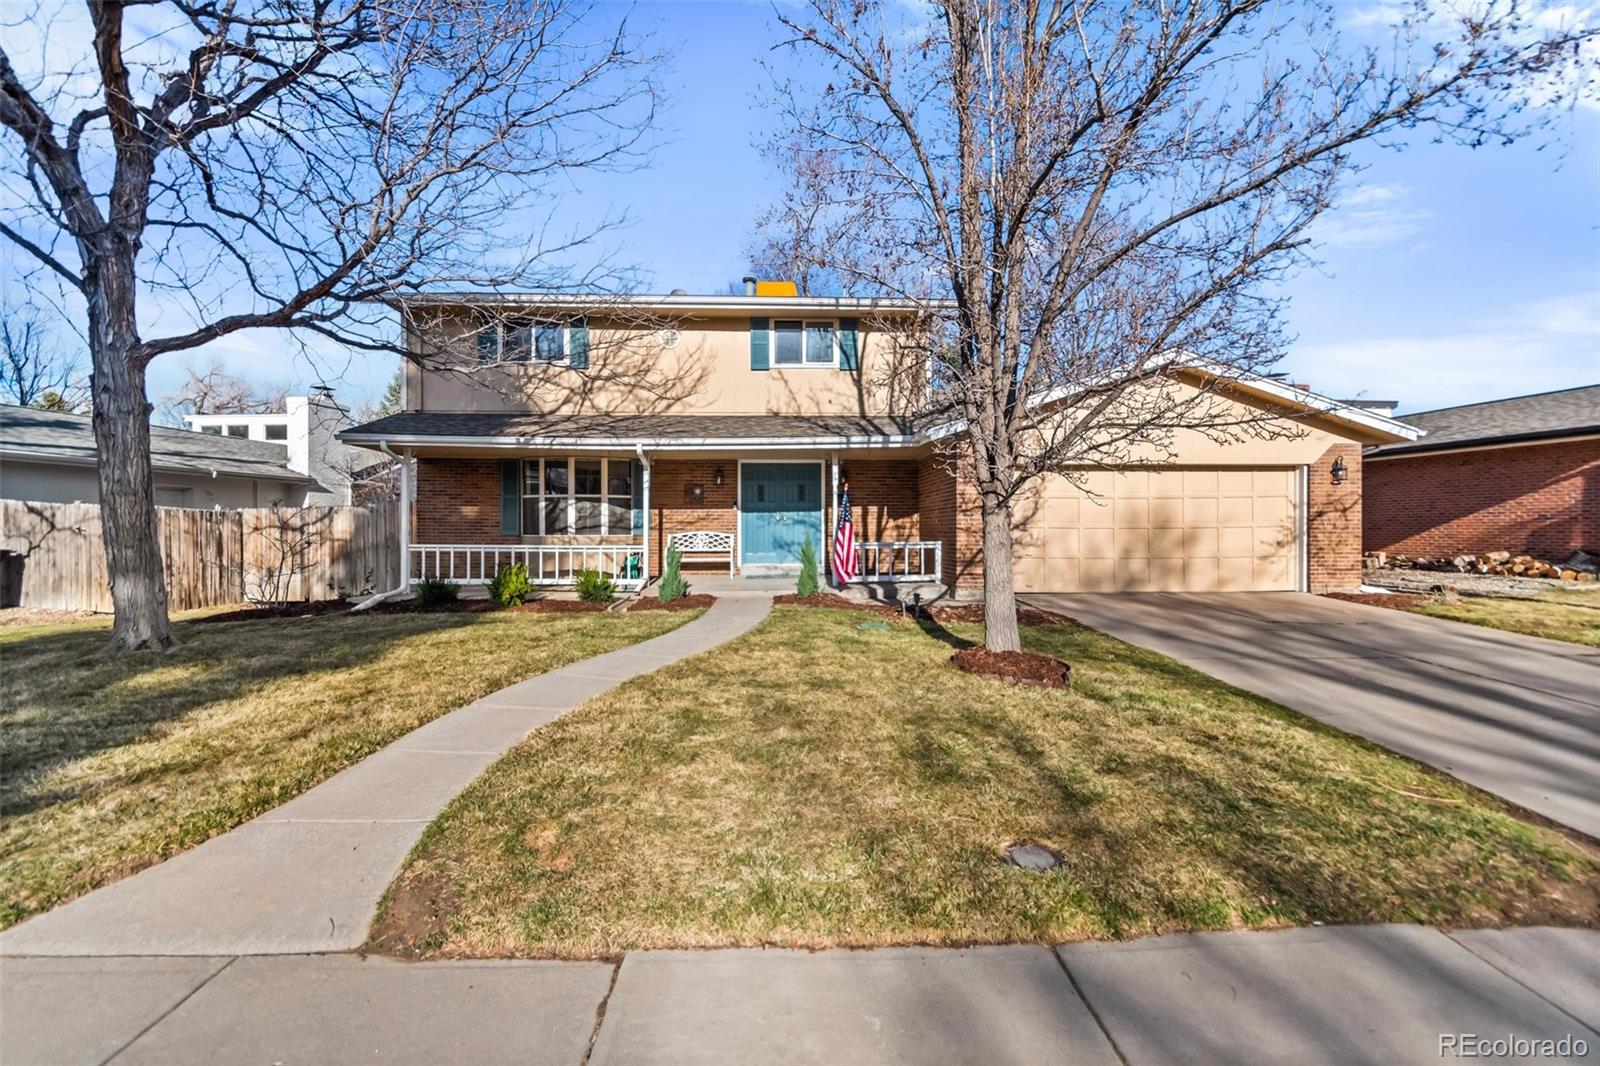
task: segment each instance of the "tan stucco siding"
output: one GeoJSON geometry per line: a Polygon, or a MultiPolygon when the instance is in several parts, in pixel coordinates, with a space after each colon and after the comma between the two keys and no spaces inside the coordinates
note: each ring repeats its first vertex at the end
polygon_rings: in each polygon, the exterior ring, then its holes
{"type": "Polygon", "coordinates": [[[590,357],[588,370],[532,365],[478,367],[470,313],[442,317],[408,337],[412,350],[423,353],[428,368],[407,364],[407,407],[414,411],[537,411],[550,413],[803,414],[885,414],[903,412],[905,391],[920,388],[921,370],[910,353],[911,345],[868,318],[859,319],[860,369],[850,372],[831,366],[772,367],[765,371],[750,369],[750,316],[707,317],[669,322],[626,322],[589,318],[590,357]],[[678,342],[669,348],[662,343],[662,330],[676,329],[678,342]]]}

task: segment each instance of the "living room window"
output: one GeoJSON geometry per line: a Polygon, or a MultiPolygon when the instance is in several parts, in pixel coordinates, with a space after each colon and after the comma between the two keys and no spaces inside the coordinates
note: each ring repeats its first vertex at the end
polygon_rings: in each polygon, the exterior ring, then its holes
{"type": "Polygon", "coordinates": [[[833,320],[778,320],[773,323],[773,359],[775,364],[793,366],[837,366],[837,323],[833,320]]]}
{"type": "Polygon", "coordinates": [[[633,533],[633,469],[631,460],[594,458],[548,458],[523,460],[522,531],[523,535],[627,535],[633,533]]]}

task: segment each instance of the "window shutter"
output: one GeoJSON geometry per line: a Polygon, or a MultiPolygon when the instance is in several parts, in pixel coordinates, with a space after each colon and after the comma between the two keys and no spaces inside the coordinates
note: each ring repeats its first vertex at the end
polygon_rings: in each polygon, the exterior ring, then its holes
{"type": "Polygon", "coordinates": [[[502,497],[501,502],[501,534],[506,535],[519,535],[521,531],[521,461],[515,459],[501,460],[502,497]]]}
{"type": "Polygon", "coordinates": [[[477,360],[479,364],[491,364],[497,361],[498,355],[498,323],[492,320],[480,326],[477,335],[477,360]]]}
{"type": "Polygon", "coordinates": [[[841,370],[854,371],[859,370],[858,320],[854,318],[840,318],[839,323],[839,366],[841,370]]]}
{"type": "Polygon", "coordinates": [[[578,319],[569,326],[569,342],[568,346],[569,366],[576,369],[587,369],[589,364],[589,333],[586,320],[578,319]]]}
{"type": "Polygon", "coordinates": [[[631,534],[640,535],[643,530],[643,465],[638,459],[631,460],[630,477],[632,488],[631,534]]]}
{"type": "Polygon", "coordinates": [[[752,317],[750,321],[750,368],[756,371],[765,371],[769,369],[769,356],[770,344],[769,319],[752,317]]]}

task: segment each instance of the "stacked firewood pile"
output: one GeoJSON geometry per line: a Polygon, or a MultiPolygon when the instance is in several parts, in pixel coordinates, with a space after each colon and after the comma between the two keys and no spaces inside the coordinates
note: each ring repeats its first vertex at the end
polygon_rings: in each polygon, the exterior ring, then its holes
{"type": "Polygon", "coordinates": [[[1600,556],[1581,551],[1576,552],[1561,564],[1505,551],[1494,552],[1441,557],[1393,555],[1383,552],[1368,553],[1364,558],[1364,567],[1406,569],[1439,572],[1451,572],[1509,577],[1525,577],[1587,582],[1596,580],[1600,564],[1600,556]]]}

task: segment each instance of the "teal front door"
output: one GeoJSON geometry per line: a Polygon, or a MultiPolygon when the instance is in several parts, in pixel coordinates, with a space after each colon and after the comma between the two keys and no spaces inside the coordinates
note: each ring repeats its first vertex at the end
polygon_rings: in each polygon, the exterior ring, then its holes
{"type": "Polygon", "coordinates": [[[819,561],[824,557],[821,466],[817,463],[747,463],[741,465],[740,520],[741,564],[748,566],[795,566],[799,563],[802,544],[809,538],[819,561]]]}

